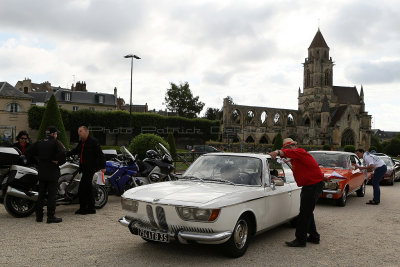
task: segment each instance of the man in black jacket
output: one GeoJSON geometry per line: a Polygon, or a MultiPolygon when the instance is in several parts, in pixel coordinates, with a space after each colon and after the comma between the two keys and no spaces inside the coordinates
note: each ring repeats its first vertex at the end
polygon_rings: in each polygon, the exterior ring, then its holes
{"type": "Polygon", "coordinates": [[[36,210],[36,222],[43,222],[43,211],[44,199],[47,192],[47,223],[57,223],[62,222],[62,218],[55,217],[56,201],[57,188],[60,175],[60,171],[59,166],[65,163],[66,159],[65,153],[65,149],[62,143],[57,140],[58,130],[53,126],[49,126],[46,131],[46,138],[43,139],[35,143],[26,150],[25,154],[31,161],[35,156],[38,161],[39,192],[36,210]]]}
{"type": "Polygon", "coordinates": [[[82,173],[82,177],[79,186],[78,192],[80,208],[74,213],[83,215],[96,213],[95,206],[95,199],[92,182],[94,173],[100,170],[104,173],[106,164],[105,157],[102,151],[100,146],[96,140],[89,135],[89,131],[86,126],[82,126],[78,128],[78,134],[80,138],[80,142],[78,144],[74,149],[69,152],[67,152],[67,156],[75,155],[79,155],[80,159],[80,170],[82,173]]]}

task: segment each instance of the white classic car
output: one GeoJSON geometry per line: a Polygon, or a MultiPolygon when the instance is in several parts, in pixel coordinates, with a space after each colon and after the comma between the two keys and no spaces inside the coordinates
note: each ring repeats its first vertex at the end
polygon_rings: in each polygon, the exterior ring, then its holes
{"type": "Polygon", "coordinates": [[[184,243],[223,244],[227,254],[233,257],[241,257],[247,249],[250,238],[254,235],[291,220],[298,215],[300,203],[300,189],[295,182],[292,171],[289,165],[279,159],[273,161],[268,155],[240,153],[209,153],[201,156],[192,164],[178,181],[172,181],[141,186],[126,191],[121,198],[122,208],[127,214],[118,221],[123,225],[127,226],[132,234],[138,235],[147,241],[170,242],[174,240],[184,243]]]}

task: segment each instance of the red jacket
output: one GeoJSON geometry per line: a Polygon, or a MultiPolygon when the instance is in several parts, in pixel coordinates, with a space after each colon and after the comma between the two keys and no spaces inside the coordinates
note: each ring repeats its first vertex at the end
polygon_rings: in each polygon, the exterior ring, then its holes
{"type": "Polygon", "coordinates": [[[295,149],[282,149],[281,151],[285,153],[284,157],[291,159],[291,163],[294,177],[298,186],[303,186],[315,184],[323,181],[323,174],[314,158],[302,148],[297,148],[295,149]]]}

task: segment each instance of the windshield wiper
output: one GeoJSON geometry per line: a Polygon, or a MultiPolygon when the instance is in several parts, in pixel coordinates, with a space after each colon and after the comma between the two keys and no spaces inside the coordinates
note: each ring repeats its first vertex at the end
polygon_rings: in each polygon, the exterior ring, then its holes
{"type": "Polygon", "coordinates": [[[211,181],[216,181],[230,184],[234,185],[236,184],[231,181],[225,179],[219,178],[204,178],[204,180],[211,181]]]}
{"type": "Polygon", "coordinates": [[[184,179],[191,180],[199,180],[203,182],[205,181],[203,179],[198,177],[192,176],[188,175],[190,176],[184,176],[179,179],[180,180],[184,179]]]}

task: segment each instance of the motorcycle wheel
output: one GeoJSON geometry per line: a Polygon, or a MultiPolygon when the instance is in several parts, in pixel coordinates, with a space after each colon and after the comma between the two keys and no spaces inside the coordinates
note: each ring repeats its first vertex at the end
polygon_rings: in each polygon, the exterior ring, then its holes
{"type": "Polygon", "coordinates": [[[99,209],[105,206],[108,201],[108,194],[107,190],[105,186],[96,186],[95,195],[95,208],[98,209],[99,209]]]}
{"type": "Polygon", "coordinates": [[[30,200],[9,195],[5,195],[4,202],[5,208],[9,214],[17,218],[27,217],[29,216],[35,211],[36,207],[36,202],[30,200]]]}

